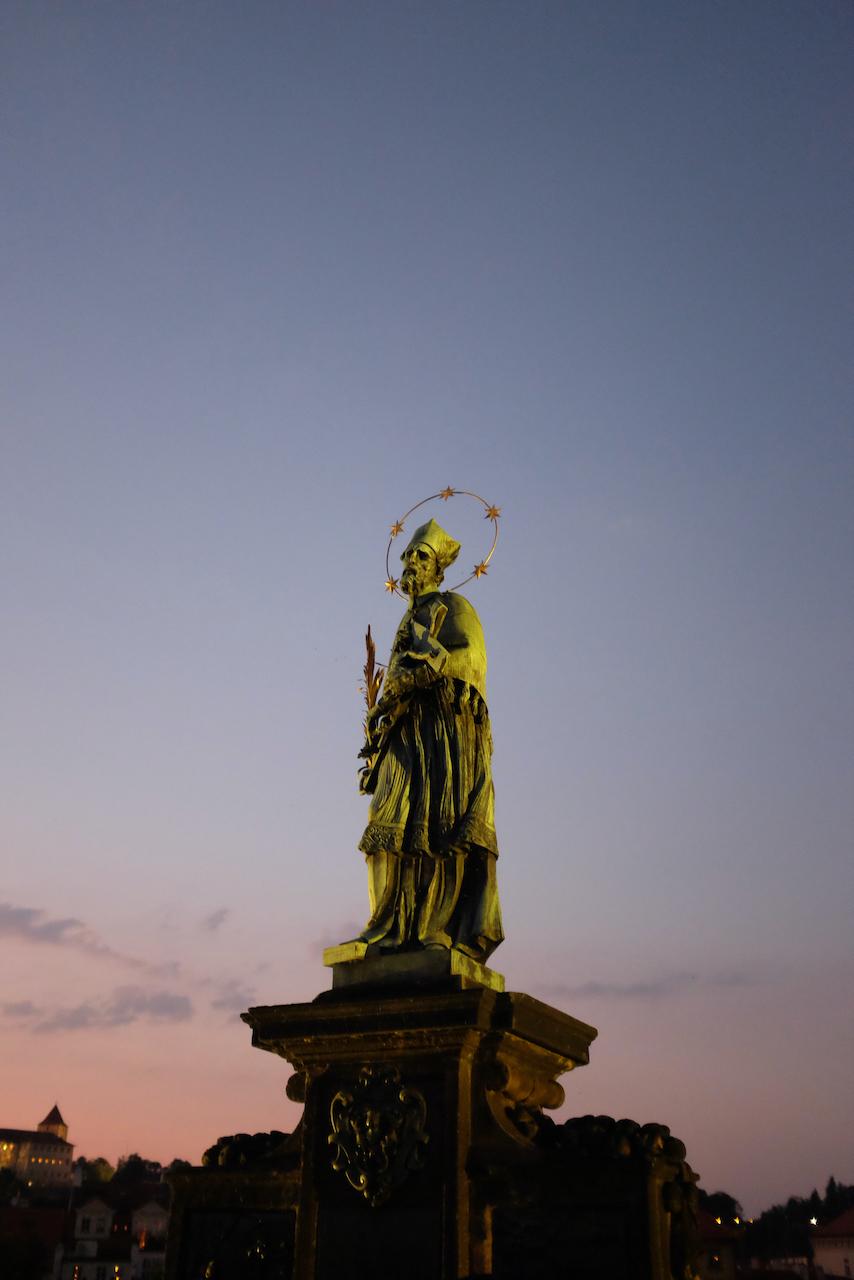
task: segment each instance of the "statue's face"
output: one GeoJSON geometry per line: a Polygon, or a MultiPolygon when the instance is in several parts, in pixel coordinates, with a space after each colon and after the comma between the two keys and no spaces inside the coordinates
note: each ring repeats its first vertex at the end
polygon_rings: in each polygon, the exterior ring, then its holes
{"type": "Polygon", "coordinates": [[[404,567],[401,577],[402,588],[412,598],[438,590],[441,574],[433,550],[424,544],[417,544],[406,552],[403,558],[404,567]]]}

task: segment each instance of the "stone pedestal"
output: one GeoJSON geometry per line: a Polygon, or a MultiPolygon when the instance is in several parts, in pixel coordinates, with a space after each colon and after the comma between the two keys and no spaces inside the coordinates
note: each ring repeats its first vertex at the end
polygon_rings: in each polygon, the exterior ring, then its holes
{"type": "Polygon", "coordinates": [[[564,1096],[557,1077],[586,1062],[596,1030],[527,996],[473,984],[470,975],[452,972],[449,953],[421,953],[422,971],[414,974],[403,956],[387,967],[345,960],[332,988],[312,1003],[255,1008],[242,1015],[252,1029],[254,1046],[282,1055],[297,1070],[288,1094],[304,1098],[301,1179],[297,1211],[293,1280],[345,1280],[378,1275],[419,1280],[449,1280],[493,1274],[493,1169],[536,1160],[535,1137],[541,1108],[559,1106],[564,1096]]]}
{"type": "Polygon", "coordinates": [[[254,1046],[278,1054],[294,1066],[286,1092],[305,1107],[296,1132],[223,1137],[204,1156],[205,1167],[173,1175],[174,1202],[167,1255],[167,1280],[526,1280],[682,1280],[692,1272],[696,1249],[696,1177],[685,1160],[685,1148],[664,1126],[586,1115],[556,1125],[544,1112],[564,1101],[559,1076],[586,1063],[595,1029],[524,994],[504,992],[501,976],[440,950],[384,957],[332,954],[333,987],[310,1003],[252,1008],[241,1017],[251,1026],[254,1046]]]}

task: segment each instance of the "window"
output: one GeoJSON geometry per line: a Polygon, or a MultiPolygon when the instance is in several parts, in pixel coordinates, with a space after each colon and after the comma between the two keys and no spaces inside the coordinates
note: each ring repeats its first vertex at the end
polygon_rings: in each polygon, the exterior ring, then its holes
{"type": "Polygon", "coordinates": [[[80,1229],[82,1234],[88,1234],[91,1229],[91,1219],[87,1216],[81,1217],[80,1229]]]}

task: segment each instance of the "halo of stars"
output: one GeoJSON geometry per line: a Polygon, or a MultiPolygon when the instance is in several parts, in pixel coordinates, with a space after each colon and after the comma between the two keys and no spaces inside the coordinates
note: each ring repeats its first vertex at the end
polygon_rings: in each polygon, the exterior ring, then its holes
{"type": "Polygon", "coordinates": [[[455,489],[450,486],[418,502],[390,526],[390,535],[386,552],[386,576],[385,587],[386,591],[406,599],[404,593],[399,590],[399,580],[392,575],[389,561],[392,546],[395,540],[404,530],[407,519],[416,511],[428,503],[438,499],[446,502],[457,496],[469,497],[480,503],[484,509],[484,518],[492,522],[493,530],[492,541],[487,553],[481,561],[475,565],[467,576],[448,590],[455,591],[473,579],[481,578],[487,574],[489,564],[495,550],[498,538],[498,523],[501,513],[501,508],[488,502],[474,492],[462,489],[455,489]]]}

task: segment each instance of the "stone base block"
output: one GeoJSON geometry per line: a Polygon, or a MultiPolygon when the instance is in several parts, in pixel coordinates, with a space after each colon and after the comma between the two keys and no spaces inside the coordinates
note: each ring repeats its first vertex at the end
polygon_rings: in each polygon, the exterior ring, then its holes
{"type": "Polygon", "coordinates": [[[442,953],[421,952],[387,957],[332,950],[333,988],[307,1003],[259,1007],[244,1013],[255,1046],[283,1057],[294,1066],[287,1095],[305,1104],[302,1120],[293,1135],[232,1135],[206,1152],[207,1169],[175,1175],[173,1220],[167,1257],[167,1280],[421,1280],[551,1280],[562,1275],[594,1280],[667,1280],[695,1273],[696,1181],[680,1144],[665,1127],[590,1115],[556,1125],[545,1113],[565,1099],[558,1076],[587,1063],[595,1029],[525,994],[501,992],[442,953]]]}
{"type": "Polygon", "coordinates": [[[375,987],[420,990],[444,985],[456,990],[483,987],[504,992],[504,976],[456,950],[443,948],[423,949],[383,954],[379,949],[361,941],[355,941],[328,948],[323,953],[324,964],[333,970],[333,989],[375,987]]]}

